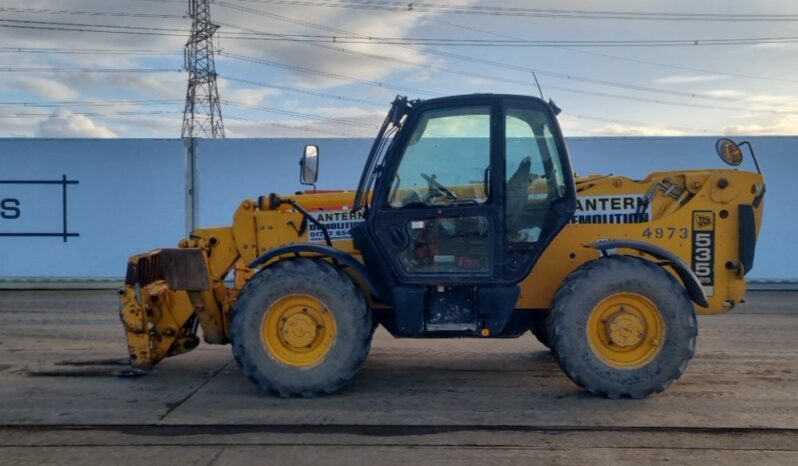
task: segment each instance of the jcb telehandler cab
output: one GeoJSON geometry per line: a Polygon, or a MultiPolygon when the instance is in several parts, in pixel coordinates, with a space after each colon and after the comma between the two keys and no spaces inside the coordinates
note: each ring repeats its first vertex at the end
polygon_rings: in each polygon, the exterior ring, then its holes
{"type": "MultiPolygon", "coordinates": [[[[149,367],[164,357],[187,351],[198,345],[197,326],[208,343],[232,343],[234,358],[256,384],[285,396],[311,396],[341,390],[365,360],[375,328],[381,324],[395,337],[517,337],[530,330],[551,349],[564,371],[576,384],[601,395],[641,397],[660,391],[682,374],[694,351],[697,332],[696,312],[726,312],[743,298],[763,208],[764,182],[761,174],[734,170],[705,170],[655,173],[640,181],[616,176],[595,176],[575,179],[553,105],[532,97],[509,95],[469,95],[418,101],[396,98],[367,158],[357,191],[264,196],[241,203],[231,227],[198,229],[176,249],[155,251],[130,258],[121,311],[134,367],[149,367]],[[233,270],[236,284],[229,288],[224,281],[233,270]]],[[[301,179],[309,185],[317,180],[319,147],[307,146],[301,164],[301,179]]],[[[740,148],[726,139],[718,146],[723,158],[734,165],[742,160],[740,148]]]]}

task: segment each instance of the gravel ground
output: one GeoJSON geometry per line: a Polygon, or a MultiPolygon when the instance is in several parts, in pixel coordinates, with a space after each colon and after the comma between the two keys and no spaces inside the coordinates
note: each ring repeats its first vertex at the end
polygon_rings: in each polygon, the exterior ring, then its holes
{"type": "Polygon", "coordinates": [[[604,400],[580,392],[559,370],[551,355],[530,335],[510,340],[396,340],[380,329],[363,370],[342,394],[318,399],[281,399],[262,393],[239,372],[228,347],[202,346],[191,353],[163,361],[150,374],[136,379],[117,376],[127,355],[113,291],[1,291],[0,304],[0,464],[177,464],[374,464],[600,464],[718,464],[731,465],[798,464],[798,292],[751,292],[748,303],[726,315],[701,317],[697,352],[685,375],[662,394],[643,400],[604,400]]]}

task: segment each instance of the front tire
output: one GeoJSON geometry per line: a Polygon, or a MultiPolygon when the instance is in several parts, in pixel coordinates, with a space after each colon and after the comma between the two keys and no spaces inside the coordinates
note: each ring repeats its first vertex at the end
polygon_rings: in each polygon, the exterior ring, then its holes
{"type": "Polygon", "coordinates": [[[551,344],[549,339],[548,320],[548,313],[545,315],[534,316],[530,328],[531,333],[536,337],[536,339],[548,349],[551,349],[551,344]]]}
{"type": "Polygon", "coordinates": [[[231,338],[234,357],[248,377],[264,390],[276,393],[283,397],[296,396],[311,397],[340,391],[360,368],[370,349],[372,333],[372,318],[362,292],[346,274],[323,260],[295,259],[279,262],[258,272],[244,287],[234,309],[231,325],[231,338]]]}
{"type": "Polygon", "coordinates": [[[693,305],[682,285],[669,273],[660,266],[644,259],[627,256],[610,256],[587,263],[568,276],[555,296],[549,322],[549,334],[552,350],[561,368],[572,381],[592,393],[614,398],[625,396],[640,398],[663,391],[685,371],[688,361],[693,357],[697,332],[697,322],[693,305]]]}

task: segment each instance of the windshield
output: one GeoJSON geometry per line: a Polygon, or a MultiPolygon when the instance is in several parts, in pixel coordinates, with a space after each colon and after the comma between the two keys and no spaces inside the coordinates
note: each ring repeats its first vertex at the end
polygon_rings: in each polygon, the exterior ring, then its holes
{"type": "Polygon", "coordinates": [[[409,113],[411,106],[418,101],[408,102],[406,97],[397,96],[377,135],[370,151],[359,182],[352,211],[356,211],[362,208],[367,208],[367,194],[373,185],[380,171],[382,161],[390,140],[401,127],[405,116],[409,113]]]}
{"type": "Polygon", "coordinates": [[[491,139],[491,106],[464,106],[428,110],[418,118],[407,144],[396,154],[400,160],[386,204],[393,208],[415,208],[419,206],[432,206],[472,204],[482,204],[488,200],[487,178],[490,171],[491,139]]]}

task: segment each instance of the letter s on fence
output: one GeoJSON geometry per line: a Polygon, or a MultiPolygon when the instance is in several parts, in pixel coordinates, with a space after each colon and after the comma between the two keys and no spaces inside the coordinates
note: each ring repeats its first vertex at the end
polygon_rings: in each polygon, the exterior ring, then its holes
{"type": "Polygon", "coordinates": [[[0,203],[0,216],[4,219],[18,219],[21,215],[21,202],[17,199],[10,198],[8,199],[3,199],[0,203]]]}

